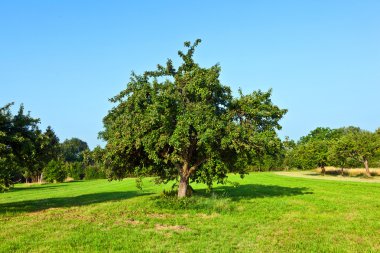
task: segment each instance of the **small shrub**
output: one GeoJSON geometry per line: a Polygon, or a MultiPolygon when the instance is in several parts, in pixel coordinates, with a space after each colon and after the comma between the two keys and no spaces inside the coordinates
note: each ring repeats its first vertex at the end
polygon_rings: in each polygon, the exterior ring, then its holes
{"type": "Polygon", "coordinates": [[[75,180],[83,180],[85,176],[85,172],[83,166],[84,165],[80,162],[74,162],[72,163],[66,163],[66,169],[68,173],[68,176],[74,179],[75,180]]]}
{"type": "Polygon", "coordinates": [[[84,171],[85,176],[84,177],[85,180],[96,179],[105,179],[106,177],[105,171],[100,167],[96,166],[89,166],[85,168],[84,171]]]}
{"type": "Polygon", "coordinates": [[[60,161],[51,160],[48,164],[44,169],[43,172],[44,180],[48,182],[62,182],[66,179],[67,175],[66,167],[64,163],[60,161]]]}

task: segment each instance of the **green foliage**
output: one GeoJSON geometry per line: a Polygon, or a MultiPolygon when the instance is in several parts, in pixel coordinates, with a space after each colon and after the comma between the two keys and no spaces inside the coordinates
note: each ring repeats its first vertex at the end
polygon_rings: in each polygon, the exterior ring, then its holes
{"type": "Polygon", "coordinates": [[[83,152],[84,152],[89,149],[87,143],[77,138],[70,138],[72,139],[67,139],[61,144],[61,148],[63,157],[64,160],[68,162],[82,162],[83,160],[83,152]]]}
{"type": "Polygon", "coordinates": [[[317,167],[321,167],[323,172],[326,165],[334,166],[342,169],[364,166],[367,170],[367,175],[369,175],[369,163],[373,166],[380,164],[380,136],[377,131],[373,133],[361,129],[357,127],[350,126],[336,129],[324,128],[319,127],[309,133],[307,136],[301,137],[299,142],[286,152],[285,158],[285,162],[292,167],[300,169],[312,169],[317,167]]]}
{"type": "Polygon", "coordinates": [[[84,170],[84,178],[85,180],[98,179],[102,179],[107,178],[106,174],[103,168],[102,167],[94,166],[89,165],[91,166],[86,166],[84,170]]]}
{"type": "Polygon", "coordinates": [[[333,129],[326,127],[317,127],[317,128],[313,130],[306,136],[301,137],[299,143],[299,144],[303,144],[307,143],[311,141],[315,141],[319,140],[323,141],[324,140],[333,140],[339,138],[345,130],[341,128],[342,129],[333,129]]]}
{"type": "Polygon", "coordinates": [[[30,116],[30,113],[24,114],[24,107],[21,105],[17,114],[13,116],[10,109],[13,103],[9,103],[0,109],[0,191],[8,189],[13,183],[18,181],[21,179],[23,170],[28,170],[33,161],[35,161],[36,154],[35,149],[35,144],[37,140],[39,131],[37,125],[40,119],[35,119],[30,116]]]}
{"type": "Polygon", "coordinates": [[[92,151],[88,150],[84,151],[83,154],[83,163],[85,167],[85,179],[102,179],[107,178],[107,172],[104,166],[104,153],[105,151],[100,146],[96,146],[92,151]]]}
{"type": "Polygon", "coordinates": [[[291,166],[296,168],[305,170],[320,167],[324,170],[325,166],[329,165],[329,161],[330,149],[331,145],[342,135],[343,131],[340,129],[334,129],[318,127],[310,132],[307,136],[301,137],[299,142],[290,149],[288,154],[289,162],[291,166]]]}
{"type": "Polygon", "coordinates": [[[327,140],[311,140],[305,143],[298,144],[296,148],[293,150],[294,154],[293,153],[294,158],[293,165],[300,169],[312,169],[318,167],[324,167],[328,165],[328,156],[329,148],[331,141],[327,140]]]}
{"type": "MultiPolygon", "coordinates": [[[[363,130],[359,129],[354,129],[356,130],[347,131],[333,146],[331,153],[331,160],[335,166],[339,166],[343,168],[353,166],[351,165],[363,164],[368,171],[368,161],[379,155],[380,147],[380,137],[378,134],[363,130]]],[[[369,173],[369,171],[366,172],[369,173]]]]}
{"type": "Polygon", "coordinates": [[[21,177],[21,172],[16,162],[16,160],[12,154],[3,154],[0,158],[0,192],[2,192],[8,190],[13,184],[17,179],[21,177]]]}
{"type": "Polygon", "coordinates": [[[356,167],[358,164],[352,157],[350,154],[350,150],[354,149],[354,144],[351,138],[347,136],[344,136],[333,142],[329,152],[329,157],[330,165],[340,168],[343,168],[356,167]]]}
{"type": "Polygon", "coordinates": [[[53,160],[52,159],[44,169],[43,172],[44,180],[48,182],[63,182],[67,177],[67,173],[65,164],[61,161],[53,160]]]}
{"type": "Polygon", "coordinates": [[[278,122],[287,111],[276,107],[271,101],[271,92],[256,91],[244,96],[240,90],[240,97],[233,98],[229,87],[221,84],[219,78],[221,69],[219,65],[215,65],[209,68],[203,68],[193,61],[194,49],[201,42],[197,39],[193,45],[186,41],[187,52],[178,51],[183,63],[176,69],[173,65],[171,59],[167,61],[166,66],[158,65],[157,71],[148,71],[141,75],[132,74],[131,79],[126,89],[110,100],[116,105],[103,120],[105,130],[99,134],[107,143],[104,155],[105,164],[109,170],[109,178],[114,179],[120,179],[129,174],[133,174],[137,176],[154,175],[159,177],[163,183],[180,178],[179,195],[184,196],[189,180],[204,183],[211,187],[212,182],[224,183],[228,172],[245,173],[247,164],[264,153],[264,145],[271,149],[277,144],[269,142],[276,137],[275,130],[281,128],[278,122]]]}
{"type": "Polygon", "coordinates": [[[75,180],[80,180],[84,179],[85,175],[85,171],[84,166],[82,162],[71,162],[73,163],[66,162],[65,164],[67,173],[69,177],[73,178],[75,180]]]}
{"type": "Polygon", "coordinates": [[[32,178],[32,180],[37,181],[41,181],[43,167],[44,169],[50,161],[58,159],[60,153],[59,140],[52,128],[49,125],[44,133],[39,130],[36,131],[36,138],[33,144],[33,154],[31,158],[28,163],[27,169],[26,171],[28,176],[32,178]]]}
{"type": "Polygon", "coordinates": [[[281,141],[278,137],[276,131],[265,131],[261,132],[257,132],[255,135],[251,136],[252,141],[250,142],[254,144],[251,148],[251,155],[248,164],[256,170],[259,171],[267,171],[276,169],[281,167],[284,154],[283,149],[284,149],[283,145],[281,141]]]}

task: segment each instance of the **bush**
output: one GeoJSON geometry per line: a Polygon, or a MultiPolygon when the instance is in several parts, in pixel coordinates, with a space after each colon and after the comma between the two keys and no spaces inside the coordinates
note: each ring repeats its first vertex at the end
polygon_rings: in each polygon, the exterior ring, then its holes
{"type": "Polygon", "coordinates": [[[64,163],[60,161],[51,160],[48,164],[43,170],[44,180],[48,182],[62,182],[66,179],[67,175],[66,167],[64,163]]]}
{"type": "Polygon", "coordinates": [[[69,177],[73,178],[75,180],[83,180],[85,176],[85,172],[83,166],[84,165],[80,162],[75,162],[71,163],[66,163],[66,169],[69,177]]]}
{"type": "Polygon", "coordinates": [[[95,166],[89,166],[84,169],[85,176],[84,177],[85,180],[94,179],[105,179],[106,177],[106,175],[104,171],[101,167],[95,166]]]}

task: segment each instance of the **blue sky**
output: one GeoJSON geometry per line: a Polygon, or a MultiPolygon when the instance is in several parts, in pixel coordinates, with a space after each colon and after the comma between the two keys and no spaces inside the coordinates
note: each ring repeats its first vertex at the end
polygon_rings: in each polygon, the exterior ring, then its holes
{"type": "Polygon", "coordinates": [[[246,92],[261,89],[273,88],[273,102],[290,110],[282,121],[283,129],[279,134],[296,139],[318,126],[336,127],[354,125],[373,131],[380,126],[380,1],[358,0],[242,1],[40,1],[15,1],[0,1],[0,106],[12,101],[16,103],[15,110],[22,101],[33,116],[41,118],[41,127],[52,126],[61,140],[74,137],[87,141],[91,148],[102,143],[96,136],[102,129],[102,119],[113,105],[107,100],[126,87],[132,69],[138,73],[155,68],[157,63],[164,63],[168,57],[178,62],[177,51],[181,49],[184,41],[202,38],[202,43],[198,48],[195,58],[202,66],[210,66],[220,62],[222,69],[221,81],[236,91],[240,87],[246,92]]]}

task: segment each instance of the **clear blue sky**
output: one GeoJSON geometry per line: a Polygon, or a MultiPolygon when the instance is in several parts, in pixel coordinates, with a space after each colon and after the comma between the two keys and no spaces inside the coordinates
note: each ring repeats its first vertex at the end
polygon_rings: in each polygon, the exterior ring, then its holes
{"type": "Polygon", "coordinates": [[[220,62],[222,69],[222,82],[232,87],[235,92],[240,86],[246,93],[253,90],[273,88],[273,102],[290,110],[282,121],[283,129],[279,134],[296,139],[318,126],[336,127],[354,125],[373,131],[380,125],[380,1],[358,0],[238,1],[24,1],[0,1],[0,106],[12,101],[16,102],[16,109],[22,101],[33,116],[41,118],[41,128],[51,125],[61,140],[76,137],[87,141],[91,148],[102,142],[96,136],[102,128],[102,119],[113,105],[107,100],[124,88],[132,70],[139,72],[150,70],[170,57],[176,62],[178,49],[182,49],[183,41],[199,38],[203,40],[196,53],[196,59],[206,67],[220,62]]]}

